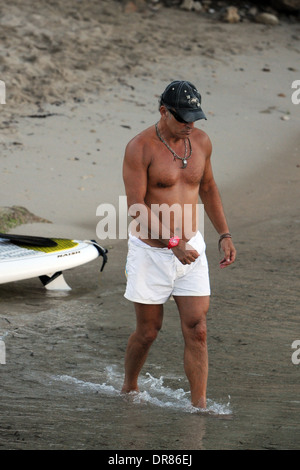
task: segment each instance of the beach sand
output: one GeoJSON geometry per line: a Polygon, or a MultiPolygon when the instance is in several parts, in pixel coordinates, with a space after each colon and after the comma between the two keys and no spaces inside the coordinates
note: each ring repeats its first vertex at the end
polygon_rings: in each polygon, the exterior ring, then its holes
{"type": "MultiPolygon", "coordinates": [[[[300,106],[292,103],[292,83],[300,78],[300,24],[286,19],[275,28],[254,23],[225,24],[196,13],[170,8],[125,14],[118,2],[56,2],[41,1],[37,12],[33,3],[14,1],[2,7],[1,79],[6,82],[6,104],[2,106],[0,206],[23,206],[36,215],[52,222],[27,224],[12,229],[15,233],[97,240],[109,250],[109,262],[100,277],[98,262],[93,262],[69,273],[73,290],[68,299],[46,295],[36,279],[1,286],[0,337],[5,337],[8,364],[0,366],[5,398],[1,403],[0,449],[37,448],[149,449],[158,448],[210,449],[231,448],[296,448],[299,431],[299,367],[291,362],[292,342],[299,339],[299,260],[298,253],[300,178],[300,106]],[[158,96],[172,79],[187,79],[196,84],[202,94],[202,106],[209,120],[196,124],[207,132],[213,143],[212,164],[238,254],[235,265],[224,270],[218,268],[217,235],[209,221],[205,220],[205,235],[212,287],[211,309],[208,317],[210,362],[209,395],[220,398],[229,393],[241,415],[221,433],[208,433],[215,424],[206,423],[206,437],[201,443],[179,437],[177,441],[158,441],[154,434],[143,442],[137,429],[128,432],[115,418],[124,433],[116,437],[112,423],[105,431],[93,422],[93,413],[81,417],[79,398],[67,399],[63,390],[51,396],[51,386],[44,392],[41,376],[72,374],[83,380],[98,380],[96,369],[100,353],[109,365],[117,354],[121,365],[127,338],[134,325],[132,306],[123,297],[127,240],[99,240],[96,233],[98,205],[113,204],[118,214],[119,197],[124,195],[122,161],[126,143],[140,131],[158,120],[158,96]],[[85,354],[76,349],[81,333],[86,342],[85,354]],[[69,305],[76,305],[76,312],[69,314],[69,305]],[[52,415],[45,415],[45,405],[52,415]],[[72,415],[72,402],[77,411],[72,415]]],[[[166,321],[166,333],[159,345],[168,357],[168,325],[166,321]]],[[[159,362],[162,353],[158,351],[150,357],[150,364],[159,362]]],[[[118,407],[109,396],[110,407],[118,407]]],[[[169,302],[167,312],[175,307],[169,302]]],[[[108,405],[104,415],[112,412],[108,405]]]]}

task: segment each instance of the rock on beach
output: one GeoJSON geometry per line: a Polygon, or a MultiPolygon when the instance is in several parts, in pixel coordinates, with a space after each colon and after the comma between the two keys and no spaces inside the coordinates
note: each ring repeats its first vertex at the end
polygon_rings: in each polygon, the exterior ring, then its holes
{"type": "Polygon", "coordinates": [[[28,223],[51,223],[50,221],[43,218],[35,215],[29,211],[25,207],[19,206],[13,206],[11,207],[0,207],[0,232],[4,233],[20,225],[28,223]]]}

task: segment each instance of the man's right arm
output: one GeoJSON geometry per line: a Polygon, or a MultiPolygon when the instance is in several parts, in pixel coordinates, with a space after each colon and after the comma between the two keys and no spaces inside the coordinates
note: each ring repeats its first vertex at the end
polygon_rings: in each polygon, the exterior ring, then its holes
{"type": "MultiPolygon", "coordinates": [[[[128,208],[128,212],[131,217],[136,220],[136,225],[131,223],[131,229],[135,231],[134,235],[143,239],[153,239],[158,240],[167,246],[170,239],[162,239],[162,233],[166,233],[161,222],[157,216],[145,202],[148,189],[148,169],[151,164],[151,154],[144,143],[142,137],[139,135],[131,141],[130,141],[126,148],[123,165],[123,178],[126,192],[128,208]]],[[[171,232],[170,237],[174,236],[171,232]]]]}
{"type": "Polygon", "coordinates": [[[129,142],[126,148],[123,164],[123,177],[127,199],[128,211],[129,215],[135,219],[139,216],[140,228],[141,232],[135,235],[142,238],[148,238],[149,229],[148,229],[151,218],[150,209],[146,206],[145,201],[147,190],[147,171],[151,161],[144,154],[144,147],[142,138],[139,135],[129,142]]]}

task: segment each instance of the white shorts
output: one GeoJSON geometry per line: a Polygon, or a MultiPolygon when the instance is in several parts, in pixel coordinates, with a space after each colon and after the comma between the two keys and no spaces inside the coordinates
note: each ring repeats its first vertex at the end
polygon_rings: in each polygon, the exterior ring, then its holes
{"type": "Polygon", "coordinates": [[[205,251],[206,245],[200,232],[193,236],[188,243],[197,250],[200,256],[191,264],[183,265],[177,258],[169,248],[158,248],[152,247],[131,235],[129,236],[128,247],[128,253],[126,265],[127,286],[124,296],[131,301],[146,304],[162,304],[166,302],[171,295],[178,296],[205,296],[210,295],[210,287],[208,265],[205,251]]]}

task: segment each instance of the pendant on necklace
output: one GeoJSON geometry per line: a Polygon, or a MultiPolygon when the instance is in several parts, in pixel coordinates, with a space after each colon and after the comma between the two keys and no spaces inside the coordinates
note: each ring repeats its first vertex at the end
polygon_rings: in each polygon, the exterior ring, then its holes
{"type": "Polygon", "coordinates": [[[158,125],[158,123],[155,124],[156,132],[157,136],[161,142],[165,145],[172,154],[175,162],[177,158],[178,159],[182,161],[182,167],[180,168],[185,169],[187,166],[188,160],[192,155],[192,148],[191,143],[189,138],[185,139],[184,142],[185,148],[184,157],[179,157],[176,153],[161,136],[159,132],[158,125]],[[189,144],[190,151],[189,155],[187,155],[187,140],[189,144]]]}

